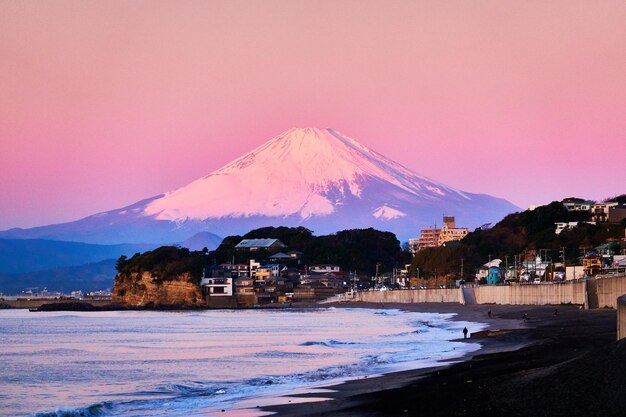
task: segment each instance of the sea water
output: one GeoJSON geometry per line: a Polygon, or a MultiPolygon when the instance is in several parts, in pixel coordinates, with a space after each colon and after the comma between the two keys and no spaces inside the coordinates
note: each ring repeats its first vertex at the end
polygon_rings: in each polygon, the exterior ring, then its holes
{"type": "Polygon", "coordinates": [[[182,312],[133,311],[103,312],[30,312],[26,310],[0,310],[0,416],[199,416],[216,415],[223,409],[231,409],[244,399],[248,403],[256,397],[281,394],[304,387],[319,386],[334,381],[400,370],[430,366],[478,349],[481,345],[457,341],[464,326],[472,332],[484,329],[484,324],[450,320],[454,314],[419,313],[388,310],[340,308],[309,309],[289,309],[182,312]]]}

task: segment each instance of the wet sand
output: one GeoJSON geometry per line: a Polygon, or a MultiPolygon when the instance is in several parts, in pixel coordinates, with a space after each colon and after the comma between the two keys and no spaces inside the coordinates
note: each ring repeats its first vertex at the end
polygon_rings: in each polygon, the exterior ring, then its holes
{"type": "MultiPolygon", "coordinates": [[[[483,348],[449,366],[407,371],[351,381],[331,387],[335,392],[324,394],[328,401],[263,407],[262,410],[276,412],[278,417],[349,416],[495,416],[626,416],[626,340],[616,342],[616,310],[582,310],[575,306],[502,306],[443,304],[385,304],[384,308],[394,308],[424,312],[458,313],[456,319],[487,323],[490,329],[471,336],[470,341],[482,343],[483,348]],[[528,314],[529,321],[523,320],[523,314],[528,314]],[[492,318],[486,315],[491,308],[492,318]]],[[[336,306],[383,308],[381,304],[349,303],[336,306]]],[[[320,397],[312,391],[311,396],[320,397]]]]}

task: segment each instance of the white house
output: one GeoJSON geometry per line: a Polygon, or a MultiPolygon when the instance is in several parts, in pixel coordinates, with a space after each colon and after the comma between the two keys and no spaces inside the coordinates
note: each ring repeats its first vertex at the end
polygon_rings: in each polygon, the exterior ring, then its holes
{"type": "Polygon", "coordinates": [[[340,267],[336,265],[326,264],[322,264],[318,265],[314,265],[309,268],[310,273],[311,272],[320,273],[325,273],[340,272],[340,267]]]}

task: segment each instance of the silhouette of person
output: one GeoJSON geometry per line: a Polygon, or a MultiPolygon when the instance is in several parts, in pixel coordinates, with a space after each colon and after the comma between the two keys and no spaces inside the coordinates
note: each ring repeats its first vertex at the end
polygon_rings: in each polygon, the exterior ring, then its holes
{"type": "Polygon", "coordinates": [[[492,313],[490,309],[489,308],[487,315],[488,313],[488,317],[491,318],[492,317],[492,313]]]}
{"type": "Polygon", "coordinates": [[[554,312],[555,317],[558,313],[558,309],[555,309],[554,312]]]}
{"type": "Polygon", "coordinates": [[[468,334],[468,330],[465,326],[463,330],[464,338],[465,339],[466,339],[468,334]]]}

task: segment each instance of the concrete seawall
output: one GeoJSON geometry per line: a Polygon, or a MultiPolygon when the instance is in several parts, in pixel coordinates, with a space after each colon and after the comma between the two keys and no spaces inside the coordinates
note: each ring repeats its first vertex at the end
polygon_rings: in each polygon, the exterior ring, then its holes
{"type": "Polygon", "coordinates": [[[626,277],[599,277],[596,279],[597,291],[597,308],[617,308],[617,298],[626,293],[626,277]]]}
{"type": "Polygon", "coordinates": [[[621,295],[617,300],[617,315],[618,313],[617,322],[617,339],[620,340],[626,338],[626,295],[621,295]]]}
{"type": "Polygon", "coordinates": [[[477,304],[497,304],[520,305],[549,305],[570,304],[585,305],[586,299],[585,282],[576,282],[574,283],[535,285],[487,286],[482,286],[473,288],[476,301],[477,304]]]}
{"type": "Polygon", "coordinates": [[[357,293],[353,301],[358,301],[376,303],[439,303],[443,302],[460,303],[460,289],[435,289],[413,290],[376,291],[366,291],[357,293]]]}

